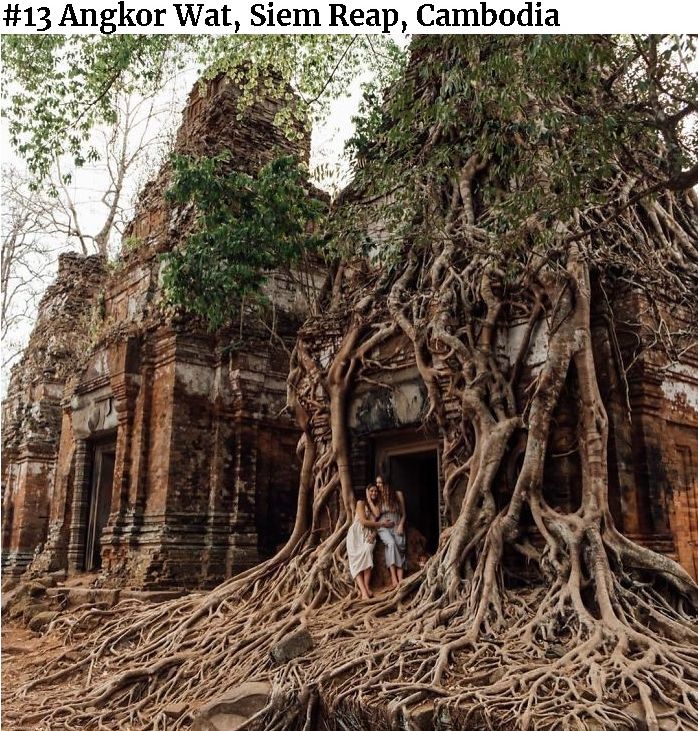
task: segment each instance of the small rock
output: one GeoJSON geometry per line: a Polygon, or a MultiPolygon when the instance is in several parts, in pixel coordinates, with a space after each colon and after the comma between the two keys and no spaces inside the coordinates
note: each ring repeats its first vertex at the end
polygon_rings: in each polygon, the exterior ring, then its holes
{"type": "Polygon", "coordinates": [[[567,653],[567,649],[562,645],[558,643],[554,643],[549,645],[547,649],[547,653],[551,656],[561,658],[567,653]]]}
{"type": "Polygon", "coordinates": [[[120,601],[120,591],[117,589],[102,589],[95,593],[95,601],[104,602],[109,609],[114,606],[120,601]]]}
{"type": "Polygon", "coordinates": [[[246,720],[261,710],[267,705],[271,691],[271,686],[264,682],[246,682],[232,689],[224,695],[209,702],[198,711],[191,726],[191,731],[234,731],[245,724],[246,720]]]}
{"type": "Polygon", "coordinates": [[[67,593],[67,604],[71,607],[76,607],[85,604],[90,604],[94,603],[94,592],[91,588],[77,587],[71,587],[67,593]]]}
{"type": "Polygon", "coordinates": [[[41,613],[48,612],[49,610],[48,606],[43,603],[33,603],[26,606],[22,614],[22,616],[25,622],[30,622],[32,618],[41,613]]]}
{"type": "MultiPolygon", "coordinates": [[[[9,618],[14,620],[22,618],[24,612],[28,605],[28,598],[25,596],[19,598],[11,604],[7,610],[7,614],[9,618]]],[[[5,614],[5,611],[2,612],[5,614]]]]}
{"type": "Polygon", "coordinates": [[[40,612],[33,616],[29,622],[29,629],[35,632],[39,632],[47,626],[59,615],[59,612],[53,611],[43,611],[45,612],[40,612]]]}
{"type": "Polygon", "coordinates": [[[275,662],[280,665],[284,664],[297,657],[304,655],[313,648],[313,641],[311,636],[307,629],[302,628],[290,634],[275,645],[271,650],[271,654],[275,662]]]}
{"type": "Polygon", "coordinates": [[[6,612],[10,612],[10,617],[12,615],[10,610],[24,597],[26,597],[26,586],[23,584],[18,584],[11,589],[5,590],[3,586],[1,602],[1,610],[3,614],[6,612]]]}
{"type": "Polygon", "coordinates": [[[36,583],[40,583],[42,585],[46,588],[51,588],[55,587],[57,583],[56,578],[50,575],[42,576],[36,579],[36,583]]]}
{"type": "Polygon", "coordinates": [[[38,597],[43,596],[46,592],[46,588],[43,584],[38,581],[32,581],[27,584],[27,591],[30,597],[38,597]]]}
{"type": "Polygon", "coordinates": [[[17,577],[7,577],[2,581],[2,585],[1,587],[3,596],[8,592],[14,589],[18,586],[20,582],[17,577]]]}
{"type": "Polygon", "coordinates": [[[181,702],[171,704],[164,708],[164,712],[167,717],[175,719],[178,718],[187,710],[188,706],[186,703],[181,702]]]}

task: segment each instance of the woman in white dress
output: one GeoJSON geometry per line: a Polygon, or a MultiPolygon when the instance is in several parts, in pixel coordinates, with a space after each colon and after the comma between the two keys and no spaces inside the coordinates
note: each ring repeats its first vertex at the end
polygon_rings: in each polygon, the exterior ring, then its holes
{"type": "MultiPolygon", "coordinates": [[[[364,500],[358,500],[356,504],[354,521],[349,529],[346,540],[347,551],[350,573],[356,584],[362,599],[366,600],[374,596],[370,590],[370,583],[377,528],[391,528],[394,524],[389,520],[375,520],[371,514],[364,500]]],[[[369,485],[366,489],[368,500],[377,501],[379,493],[375,485],[369,485]]]]}

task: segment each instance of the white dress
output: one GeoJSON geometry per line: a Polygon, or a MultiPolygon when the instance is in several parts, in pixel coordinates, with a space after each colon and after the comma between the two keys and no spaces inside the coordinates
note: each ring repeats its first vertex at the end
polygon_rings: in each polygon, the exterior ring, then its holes
{"type": "MultiPolygon", "coordinates": [[[[375,529],[364,526],[356,516],[347,533],[346,543],[350,574],[354,579],[361,571],[373,567],[373,554],[375,546],[376,536],[375,529]]],[[[366,515],[366,509],[363,505],[364,515],[366,515]]]]}

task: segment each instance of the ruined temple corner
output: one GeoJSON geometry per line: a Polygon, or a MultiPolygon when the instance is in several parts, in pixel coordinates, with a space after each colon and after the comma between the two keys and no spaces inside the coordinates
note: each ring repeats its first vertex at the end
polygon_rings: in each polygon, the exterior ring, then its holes
{"type": "MultiPolygon", "coordinates": [[[[299,464],[295,453],[299,431],[285,410],[288,351],[325,273],[313,265],[299,277],[292,272],[274,272],[264,290],[273,310],[273,338],[262,320],[266,313],[245,312],[242,343],[230,332],[211,333],[161,308],[161,255],[182,240],[192,222],[192,211],[174,208],[165,197],[171,172],[168,161],[142,191],[123,239],[121,258],[114,264],[72,253],[60,256],[58,275],[41,302],[37,322],[22,358],[14,368],[3,408],[2,475],[4,576],[61,571],[73,576],[88,572],[101,586],[189,589],[213,585],[273,554],[290,533],[294,518],[299,464]]],[[[239,87],[223,74],[194,86],[184,110],[174,149],[178,154],[213,155],[227,150],[231,167],[252,174],[281,154],[308,161],[309,133],[299,125],[290,138],[273,123],[284,101],[262,92],[239,114],[239,87]]]]}

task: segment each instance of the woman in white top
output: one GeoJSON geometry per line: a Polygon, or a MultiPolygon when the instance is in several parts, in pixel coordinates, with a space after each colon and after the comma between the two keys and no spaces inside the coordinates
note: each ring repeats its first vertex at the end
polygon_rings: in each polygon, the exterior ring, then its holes
{"type": "MultiPolygon", "coordinates": [[[[362,599],[366,600],[374,596],[370,590],[370,583],[377,528],[393,528],[393,522],[389,520],[374,520],[364,500],[359,500],[356,504],[354,521],[349,529],[346,540],[347,551],[350,573],[356,584],[362,599]]],[[[366,489],[368,500],[377,501],[379,494],[375,485],[369,485],[366,489]]]]}

